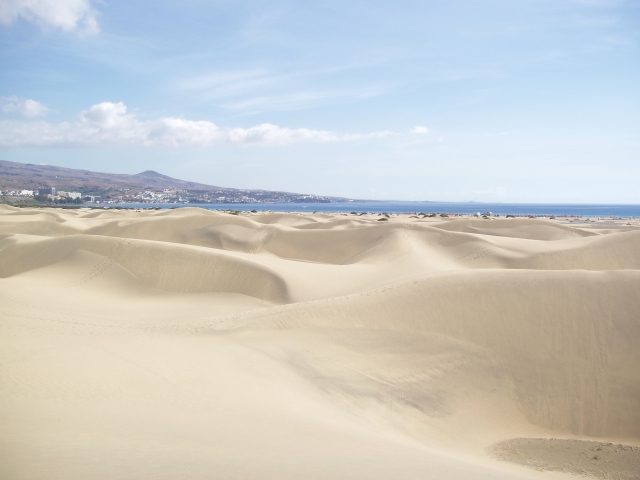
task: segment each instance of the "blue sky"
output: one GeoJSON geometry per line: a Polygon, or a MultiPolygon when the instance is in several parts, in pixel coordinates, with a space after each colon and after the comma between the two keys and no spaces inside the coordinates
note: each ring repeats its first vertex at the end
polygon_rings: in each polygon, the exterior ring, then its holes
{"type": "Polygon", "coordinates": [[[0,0],[0,159],[119,173],[134,173],[151,169],[179,178],[230,187],[273,189],[357,198],[460,201],[640,203],[640,1],[591,0],[425,1],[187,1],[0,0]]]}

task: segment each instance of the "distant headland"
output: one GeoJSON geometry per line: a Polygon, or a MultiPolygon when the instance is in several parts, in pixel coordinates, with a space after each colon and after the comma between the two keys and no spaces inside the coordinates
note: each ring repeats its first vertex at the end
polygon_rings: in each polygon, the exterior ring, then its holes
{"type": "Polygon", "coordinates": [[[228,188],[177,179],[149,170],[136,174],[113,174],[45,165],[26,164],[0,160],[0,197],[4,203],[79,203],[83,202],[100,203],[202,203],[206,204],[225,203],[329,203],[351,201],[346,198],[276,191],[228,188]]]}

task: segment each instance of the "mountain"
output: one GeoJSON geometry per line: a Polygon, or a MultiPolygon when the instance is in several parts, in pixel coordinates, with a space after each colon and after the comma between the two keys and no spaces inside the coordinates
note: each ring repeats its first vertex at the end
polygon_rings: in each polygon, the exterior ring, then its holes
{"type": "Polygon", "coordinates": [[[54,187],[60,191],[78,191],[86,195],[99,195],[106,199],[121,199],[134,196],[144,191],[159,192],[166,190],[180,191],[183,196],[204,201],[210,201],[224,197],[225,201],[248,201],[252,199],[271,202],[279,201],[290,202],[332,202],[349,200],[344,198],[261,190],[252,190],[228,188],[177,179],[149,170],[134,175],[104,173],[46,165],[26,164],[0,160],[0,191],[33,190],[43,187],[54,187]]]}

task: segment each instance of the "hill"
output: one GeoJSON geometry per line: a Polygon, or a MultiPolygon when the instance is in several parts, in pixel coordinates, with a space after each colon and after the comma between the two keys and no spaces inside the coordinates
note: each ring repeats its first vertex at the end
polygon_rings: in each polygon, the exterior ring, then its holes
{"type": "Polygon", "coordinates": [[[85,195],[100,195],[106,200],[143,200],[139,195],[143,192],[163,193],[169,191],[194,201],[249,201],[253,199],[258,201],[307,203],[343,201],[348,199],[295,193],[263,190],[236,189],[209,185],[177,179],[149,170],[136,174],[113,174],[45,165],[26,164],[0,160],[0,191],[33,190],[44,187],[52,187],[65,191],[78,191],[85,195]]]}

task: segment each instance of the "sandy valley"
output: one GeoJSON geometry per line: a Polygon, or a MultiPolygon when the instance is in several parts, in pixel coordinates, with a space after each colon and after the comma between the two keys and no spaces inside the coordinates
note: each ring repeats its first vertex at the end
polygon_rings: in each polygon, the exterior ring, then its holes
{"type": "Polygon", "coordinates": [[[0,206],[0,479],[567,479],[579,474],[593,478],[640,479],[640,220],[490,218],[271,213],[267,212],[231,214],[196,208],[168,210],[34,209],[0,206]]]}

